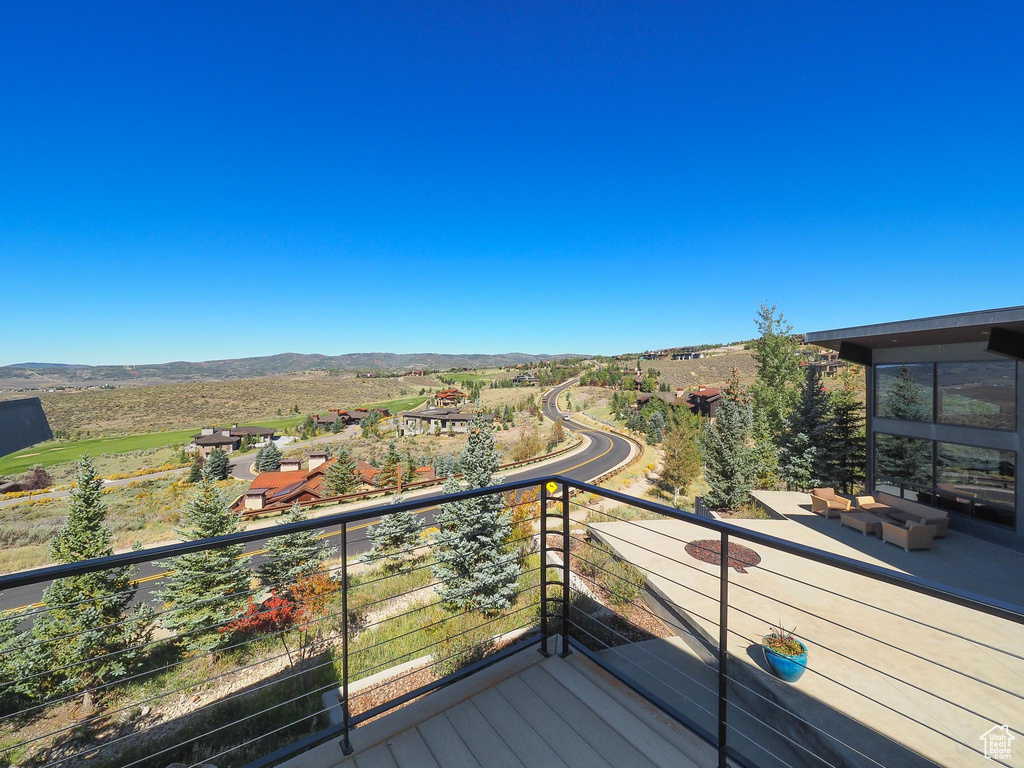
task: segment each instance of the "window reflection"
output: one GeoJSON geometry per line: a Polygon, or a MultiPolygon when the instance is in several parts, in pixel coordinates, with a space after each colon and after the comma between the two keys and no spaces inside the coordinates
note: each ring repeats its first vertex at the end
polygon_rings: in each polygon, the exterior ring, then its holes
{"type": "Polygon", "coordinates": [[[879,477],[911,483],[931,488],[933,484],[932,469],[932,442],[927,440],[879,433],[875,433],[875,451],[876,473],[879,477]]]}
{"type": "Polygon", "coordinates": [[[1016,363],[1011,361],[994,361],[990,362],[968,362],[940,363],[937,367],[938,419],[941,423],[1008,430],[1016,429],[1016,363]]]}
{"type": "Polygon", "coordinates": [[[876,365],[876,384],[877,400],[876,415],[880,417],[914,421],[933,421],[934,364],[905,364],[903,365],[876,365]]]}

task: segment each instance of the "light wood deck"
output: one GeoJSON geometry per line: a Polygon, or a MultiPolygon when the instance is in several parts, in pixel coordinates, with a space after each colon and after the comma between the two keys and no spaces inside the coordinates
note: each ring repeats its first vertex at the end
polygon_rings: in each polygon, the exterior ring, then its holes
{"type": "Polygon", "coordinates": [[[545,659],[531,648],[504,662],[381,719],[353,731],[351,739],[356,752],[345,759],[335,741],[312,750],[285,765],[350,768],[618,768],[691,768],[716,765],[715,751],[578,653],[563,659],[555,656],[545,659]]]}

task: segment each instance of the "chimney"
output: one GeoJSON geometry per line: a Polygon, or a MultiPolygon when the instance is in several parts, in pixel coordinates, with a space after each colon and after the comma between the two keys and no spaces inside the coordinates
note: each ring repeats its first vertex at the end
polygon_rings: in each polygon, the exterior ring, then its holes
{"type": "Polygon", "coordinates": [[[313,452],[309,454],[309,461],[308,468],[311,472],[325,463],[326,463],[328,455],[327,452],[313,452]]]}
{"type": "Polygon", "coordinates": [[[245,510],[250,511],[259,511],[263,509],[266,501],[266,489],[254,489],[250,488],[245,494],[244,503],[245,510]]]}
{"type": "Polygon", "coordinates": [[[201,430],[201,435],[205,436],[209,436],[214,434],[214,429],[211,427],[203,427],[201,430]]]}

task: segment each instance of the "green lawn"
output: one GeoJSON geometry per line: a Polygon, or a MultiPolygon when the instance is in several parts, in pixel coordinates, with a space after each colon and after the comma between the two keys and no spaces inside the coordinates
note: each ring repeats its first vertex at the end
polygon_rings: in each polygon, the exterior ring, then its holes
{"type": "MultiPolygon", "coordinates": [[[[49,466],[75,461],[84,453],[94,456],[123,453],[186,443],[198,432],[198,428],[184,430],[168,431],[72,441],[52,441],[39,444],[0,459],[0,475],[16,475],[35,465],[49,466]]],[[[427,400],[427,396],[416,396],[382,402],[366,404],[360,407],[375,407],[388,408],[394,413],[416,407],[427,400]]],[[[294,427],[303,421],[305,415],[294,415],[279,419],[245,423],[275,428],[281,431],[294,427]]]]}

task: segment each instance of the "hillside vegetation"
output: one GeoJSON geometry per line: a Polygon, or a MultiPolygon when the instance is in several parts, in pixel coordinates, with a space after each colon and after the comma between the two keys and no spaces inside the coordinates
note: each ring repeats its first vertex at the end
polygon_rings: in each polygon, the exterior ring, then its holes
{"type": "Polygon", "coordinates": [[[752,350],[730,349],[731,350],[696,360],[640,360],[644,373],[651,367],[661,372],[660,381],[666,382],[673,388],[691,389],[699,385],[712,386],[724,385],[730,376],[734,367],[739,369],[739,376],[742,383],[749,384],[755,379],[756,366],[752,350]]]}
{"type": "MultiPolygon", "coordinates": [[[[226,425],[271,420],[289,416],[296,404],[301,414],[320,412],[332,407],[343,408],[415,396],[425,387],[437,389],[442,382],[430,377],[385,378],[365,379],[349,375],[333,376],[322,372],[293,375],[243,379],[215,382],[186,382],[145,387],[126,387],[117,389],[38,393],[51,428],[56,432],[61,429],[72,435],[105,436],[192,429],[207,424],[226,425]]],[[[24,395],[8,393],[14,397],[24,395]]]]}

